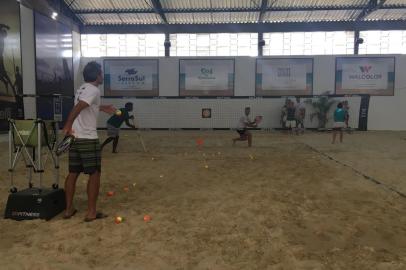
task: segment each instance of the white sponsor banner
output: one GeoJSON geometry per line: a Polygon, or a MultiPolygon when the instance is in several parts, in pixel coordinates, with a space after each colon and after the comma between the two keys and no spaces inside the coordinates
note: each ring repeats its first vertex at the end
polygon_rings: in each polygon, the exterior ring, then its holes
{"type": "Polygon", "coordinates": [[[282,63],[264,62],[262,65],[262,90],[306,90],[306,79],[307,65],[299,63],[282,63]]]}
{"type": "Polygon", "coordinates": [[[150,91],[154,90],[153,85],[154,87],[153,81],[157,76],[157,61],[141,60],[128,60],[122,61],[121,59],[117,61],[108,61],[108,69],[106,66],[106,74],[110,79],[110,89],[113,91],[135,91],[139,90],[146,91],[150,91]]]}
{"type": "Polygon", "coordinates": [[[230,90],[229,75],[234,73],[233,61],[209,60],[197,60],[195,61],[182,61],[183,66],[180,68],[183,72],[185,81],[185,91],[199,91],[222,90],[230,90]]]}
{"type": "Polygon", "coordinates": [[[374,90],[387,89],[388,85],[388,66],[383,59],[374,59],[368,58],[368,59],[354,63],[342,63],[342,89],[374,90]]]}

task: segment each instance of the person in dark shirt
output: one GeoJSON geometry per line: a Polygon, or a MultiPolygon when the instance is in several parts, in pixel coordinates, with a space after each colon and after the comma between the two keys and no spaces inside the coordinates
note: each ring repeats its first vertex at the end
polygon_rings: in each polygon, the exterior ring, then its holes
{"type": "Polygon", "coordinates": [[[343,105],[340,101],[340,103],[338,103],[337,108],[334,113],[334,118],[333,133],[333,137],[332,144],[334,144],[336,140],[337,133],[339,132],[340,134],[340,143],[344,142],[343,141],[343,129],[345,126],[346,115],[346,111],[343,109],[343,105]]]}
{"type": "Polygon", "coordinates": [[[129,112],[133,112],[133,104],[129,102],[125,104],[125,108],[121,108],[117,110],[115,114],[108,119],[107,124],[107,133],[108,137],[103,143],[101,146],[102,149],[109,143],[113,141],[113,148],[112,153],[117,153],[117,149],[119,138],[119,133],[121,125],[125,122],[128,127],[135,128],[135,126],[128,121],[135,118],[132,114],[130,117],[129,112]]]}
{"type": "Polygon", "coordinates": [[[287,115],[286,128],[289,129],[290,133],[292,134],[295,129],[297,133],[296,124],[296,111],[295,106],[293,101],[289,101],[287,105],[287,115]]]}

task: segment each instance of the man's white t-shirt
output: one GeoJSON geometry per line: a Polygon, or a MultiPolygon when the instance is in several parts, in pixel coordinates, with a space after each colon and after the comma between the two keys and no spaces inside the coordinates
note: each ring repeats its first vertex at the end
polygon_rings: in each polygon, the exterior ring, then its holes
{"type": "Polygon", "coordinates": [[[95,86],[89,83],[85,83],[76,91],[75,98],[75,105],[80,101],[86,102],[89,106],[82,110],[74,121],[72,128],[74,133],[73,134],[76,138],[87,139],[98,139],[97,130],[97,120],[99,112],[99,107],[101,103],[100,90],[95,86]]]}
{"type": "Polygon", "coordinates": [[[243,115],[245,116],[242,116],[239,120],[238,124],[237,129],[243,129],[247,127],[247,124],[252,122],[249,116],[243,115]]]}
{"type": "Polygon", "coordinates": [[[301,101],[300,103],[297,103],[295,107],[295,116],[296,118],[300,118],[304,116],[301,115],[302,112],[300,111],[305,110],[306,110],[305,103],[304,105],[301,101]]]}

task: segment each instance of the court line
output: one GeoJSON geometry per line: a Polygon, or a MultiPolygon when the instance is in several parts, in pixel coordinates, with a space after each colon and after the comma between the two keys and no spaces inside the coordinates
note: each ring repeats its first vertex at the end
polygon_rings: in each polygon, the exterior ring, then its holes
{"type": "Polygon", "coordinates": [[[396,193],[400,196],[404,198],[406,198],[406,194],[400,191],[399,191],[393,187],[388,185],[377,179],[371,176],[366,174],[359,170],[347,164],[340,161],[329,155],[325,153],[306,143],[301,142],[313,151],[341,165],[342,166],[349,168],[357,174],[363,177],[367,180],[368,180],[377,185],[380,185],[389,190],[396,193]]]}

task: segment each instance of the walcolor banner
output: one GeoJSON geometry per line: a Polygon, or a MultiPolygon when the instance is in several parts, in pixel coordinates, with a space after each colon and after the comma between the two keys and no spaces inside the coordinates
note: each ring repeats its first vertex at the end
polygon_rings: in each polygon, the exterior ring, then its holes
{"type": "Polygon", "coordinates": [[[383,95],[390,96],[394,95],[395,69],[395,57],[338,57],[336,60],[336,69],[335,90],[336,94],[355,94],[378,95],[383,95]]]}

